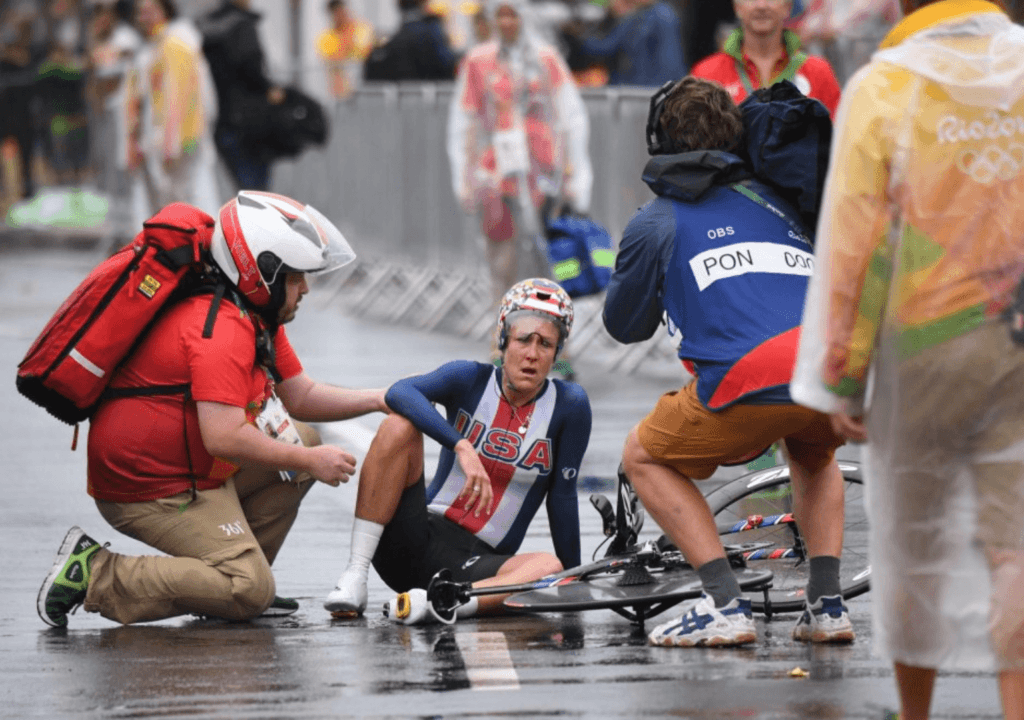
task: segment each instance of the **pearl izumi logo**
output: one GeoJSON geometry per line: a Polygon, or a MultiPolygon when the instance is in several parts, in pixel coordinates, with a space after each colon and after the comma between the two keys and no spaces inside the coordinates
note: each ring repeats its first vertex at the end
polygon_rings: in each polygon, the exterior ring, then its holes
{"type": "Polygon", "coordinates": [[[473,556],[466,560],[461,567],[463,570],[467,569],[476,563],[480,558],[480,556],[473,556]]]}

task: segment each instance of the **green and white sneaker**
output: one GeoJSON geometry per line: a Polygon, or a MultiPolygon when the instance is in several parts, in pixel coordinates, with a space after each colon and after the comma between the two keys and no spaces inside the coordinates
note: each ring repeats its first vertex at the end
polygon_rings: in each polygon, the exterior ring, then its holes
{"type": "Polygon", "coordinates": [[[37,600],[37,611],[42,620],[53,627],[66,627],[68,623],[67,615],[75,610],[84,602],[91,574],[91,564],[95,555],[101,548],[100,544],[90,537],[79,527],[73,526],[66,534],[50,572],[40,590],[37,600]]]}
{"type": "Polygon", "coordinates": [[[284,598],[275,596],[273,601],[269,607],[262,613],[260,617],[268,618],[283,617],[289,616],[295,614],[300,608],[298,601],[292,598],[284,598]]]}

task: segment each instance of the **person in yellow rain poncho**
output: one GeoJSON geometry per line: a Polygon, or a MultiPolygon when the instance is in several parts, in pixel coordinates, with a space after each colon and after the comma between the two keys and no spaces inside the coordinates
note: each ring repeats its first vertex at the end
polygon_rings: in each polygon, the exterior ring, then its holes
{"type": "Polygon", "coordinates": [[[891,31],[870,64],[856,73],[842,93],[815,253],[816,270],[807,297],[792,395],[797,402],[832,414],[834,427],[850,439],[864,441],[871,547],[875,639],[878,650],[894,661],[904,720],[927,717],[937,670],[996,670],[1007,717],[1024,718],[1024,345],[1024,314],[1015,311],[1024,275],[1024,29],[1012,24],[999,5],[981,0],[902,0],[906,17],[891,31]]]}
{"type": "Polygon", "coordinates": [[[336,98],[344,98],[349,96],[354,88],[352,68],[359,69],[373,47],[375,38],[373,26],[369,23],[353,16],[349,11],[345,0],[329,0],[326,7],[331,19],[332,26],[319,35],[316,46],[318,54],[326,64],[331,95],[336,98]]]}
{"type": "Polygon", "coordinates": [[[212,129],[217,110],[215,90],[201,48],[201,38],[191,22],[179,17],[173,0],[141,0],[137,7],[137,22],[146,40],[126,81],[126,104],[129,170],[138,172],[133,195],[133,211],[136,226],[171,202],[186,202],[215,215],[220,205],[216,177],[216,154],[212,139],[212,129]]]}

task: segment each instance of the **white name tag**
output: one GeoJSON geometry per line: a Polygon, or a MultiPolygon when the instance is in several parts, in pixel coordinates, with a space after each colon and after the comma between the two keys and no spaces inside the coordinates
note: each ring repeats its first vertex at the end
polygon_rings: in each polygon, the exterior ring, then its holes
{"type": "Polygon", "coordinates": [[[783,244],[746,242],[729,245],[703,252],[692,258],[689,263],[699,288],[702,291],[719,280],[751,273],[768,273],[812,276],[814,265],[813,254],[783,244]]]}
{"type": "MultiPolygon", "coordinates": [[[[294,424],[282,402],[276,395],[271,395],[266,401],[263,409],[255,419],[256,426],[266,434],[279,441],[295,445],[301,445],[302,441],[294,424]]],[[[284,481],[291,481],[298,474],[294,471],[280,470],[279,474],[284,481]]]]}
{"type": "Polygon", "coordinates": [[[496,166],[499,176],[506,177],[517,174],[525,174],[529,169],[529,157],[525,133],[522,128],[514,128],[509,130],[495,132],[492,136],[495,152],[496,166]]]}

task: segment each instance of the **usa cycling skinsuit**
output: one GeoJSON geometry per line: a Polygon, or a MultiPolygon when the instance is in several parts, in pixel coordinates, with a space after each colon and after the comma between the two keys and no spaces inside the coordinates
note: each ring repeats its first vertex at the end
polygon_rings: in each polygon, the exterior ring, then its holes
{"type": "Polygon", "coordinates": [[[425,586],[438,570],[448,567],[458,581],[472,581],[495,576],[502,564],[519,550],[529,525],[541,505],[545,501],[555,553],[565,568],[580,564],[580,543],[576,480],[591,430],[591,410],[586,392],[577,384],[549,378],[536,398],[528,405],[513,409],[501,394],[501,368],[470,361],[454,361],[426,374],[398,381],[385,395],[388,406],[442,446],[437,470],[429,485],[423,480],[405,491],[396,514],[384,529],[373,563],[380,577],[396,592],[425,586]],[[456,499],[466,480],[452,448],[464,437],[474,445],[488,474],[494,496],[493,512],[476,517],[465,508],[466,498],[456,499]],[[446,408],[444,418],[434,406],[435,402],[446,408]]]}

